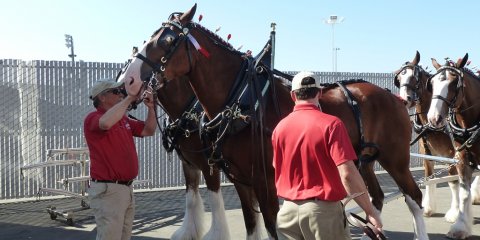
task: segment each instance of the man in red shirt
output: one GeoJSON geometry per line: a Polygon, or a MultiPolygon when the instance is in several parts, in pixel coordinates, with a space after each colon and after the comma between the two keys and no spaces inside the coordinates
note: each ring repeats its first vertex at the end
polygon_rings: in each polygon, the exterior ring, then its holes
{"type": "MultiPolygon", "coordinates": [[[[318,100],[321,92],[320,80],[311,72],[300,72],[293,78],[291,96],[295,103],[294,111],[279,122],[272,135],[272,142],[274,154],[273,165],[275,169],[275,178],[278,197],[284,200],[283,204],[277,216],[277,230],[279,239],[307,239],[326,240],[351,239],[341,200],[349,194],[366,192],[366,187],[353,161],[357,158],[346,129],[342,121],[336,117],[322,112],[318,100]]],[[[354,199],[357,203],[366,213],[370,222],[376,227],[376,231],[381,231],[382,224],[379,215],[370,202],[368,194],[364,194],[354,199]]]]}
{"type": "Polygon", "coordinates": [[[136,100],[137,96],[124,94],[121,87],[123,83],[118,83],[112,80],[100,80],[94,84],[90,96],[96,111],[89,113],[84,120],[84,132],[90,155],[90,173],[91,179],[88,194],[90,205],[94,212],[97,228],[97,239],[122,240],[130,240],[135,209],[132,183],[138,174],[138,159],[133,137],[151,136],[155,133],[156,123],[153,99],[151,93],[143,100],[149,111],[145,122],[126,117],[127,110],[131,103],[136,100]]]}

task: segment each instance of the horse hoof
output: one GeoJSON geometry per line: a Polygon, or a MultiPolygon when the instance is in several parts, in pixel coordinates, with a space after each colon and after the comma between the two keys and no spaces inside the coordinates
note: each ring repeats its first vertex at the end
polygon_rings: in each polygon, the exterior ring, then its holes
{"type": "Polygon", "coordinates": [[[425,209],[423,213],[423,216],[426,217],[431,217],[435,212],[433,210],[429,210],[425,209]]]}
{"type": "Polygon", "coordinates": [[[446,222],[453,223],[457,220],[458,216],[458,211],[454,211],[450,210],[445,214],[445,218],[444,216],[446,222]]]}
{"type": "Polygon", "coordinates": [[[464,231],[460,231],[454,232],[451,231],[447,233],[446,237],[452,239],[466,239],[470,236],[469,235],[468,233],[464,231]]]}

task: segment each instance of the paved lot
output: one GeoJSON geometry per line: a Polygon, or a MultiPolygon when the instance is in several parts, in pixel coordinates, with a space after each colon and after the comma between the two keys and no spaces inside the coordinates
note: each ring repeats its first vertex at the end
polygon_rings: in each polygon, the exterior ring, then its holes
{"type": "MultiPolygon", "coordinates": [[[[80,201],[76,199],[58,199],[56,200],[44,200],[32,202],[0,204],[0,239],[15,240],[31,239],[36,240],[50,240],[54,239],[73,240],[94,239],[96,234],[94,220],[89,209],[74,213],[74,226],[68,226],[60,216],[57,220],[51,220],[45,209],[49,206],[56,206],[57,208],[80,207],[80,201]]],[[[184,190],[178,190],[142,193],[136,193],[137,209],[132,240],[168,239],[175,230],[179,228],[182,220],[185,203],[184,190]]],[[[384,228],[389,239],[413,239],[413,232],[412,218],[402,197],[385,205],[383,213],[384,228]]],[[[430,218],[426,218],[427,229],[431,240],[445,239],[444,234],[448,231],[450,224],[444,221],[443,217],[450,204],[450,192],[446,184],[441,184],[437,192],[439,213],[430,218]]],[[[245,233],[243,219],[237,194],[232,186],[224,186],[222,190],[232,239],[245,239],[245,233]]],[[[473,231],[474,235],[471,239],[480,239],[480,206],[474,206],[474,222],[473,231]]],[[[392,192],[397,189],[387,174],[379,174],[380,181],[385,192],[392,192]]],[[[209,226],[210,220],[210,209],[206,203],[207,214],[205,221],[209,226]]],[[[354,239],[359,239],[358,230],[352,229],[354,239]]],[[[205,202],[209,201],[203,189],[201,192],[205,202]]],[[[415,175],[418,180],[423,173],[416,170],[415,175]]],[[[267,239],[265,231],[263,235],[267,239]]]]}

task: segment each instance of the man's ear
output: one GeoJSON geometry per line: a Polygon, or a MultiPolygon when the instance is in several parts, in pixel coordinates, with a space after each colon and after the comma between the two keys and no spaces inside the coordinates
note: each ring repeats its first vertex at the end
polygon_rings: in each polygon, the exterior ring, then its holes
{"type": "Polygon", "coordinates": [[[290,93],[291,97],[294,102],[297,100],[295,93],[292,91],[290,93]]]}

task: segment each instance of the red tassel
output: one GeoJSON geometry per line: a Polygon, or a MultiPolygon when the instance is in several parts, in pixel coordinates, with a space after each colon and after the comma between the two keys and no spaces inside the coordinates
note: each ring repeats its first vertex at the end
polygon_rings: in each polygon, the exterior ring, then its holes
{"type": "Polygon", "coordinates": [[[231,37],[231,34],[228,34],[227,38],[227,42],[231,37]]]}
{"type": "Polygon", "coordinates": [[[209,52],[205,49],[204,48],[200,48],[197,50],[207,58],[211,57],[210,56],[209,52]]]}
{"type": "Polygon", "coordinates": [[[203,15],[199,15],[199,22],[203,19],[203,15]]]}

